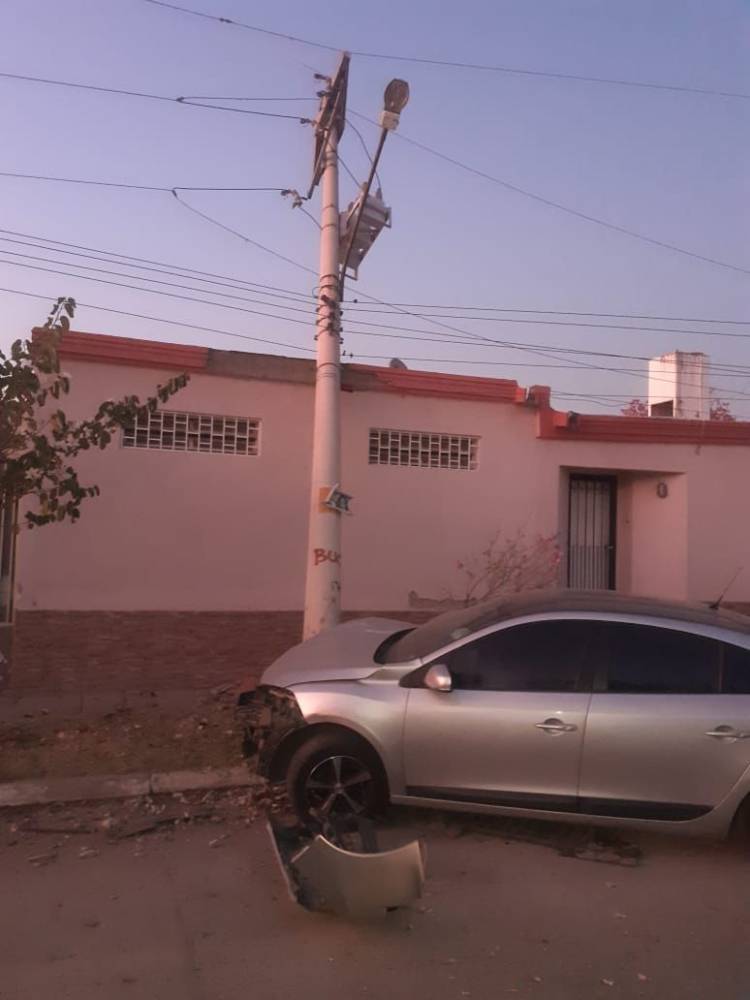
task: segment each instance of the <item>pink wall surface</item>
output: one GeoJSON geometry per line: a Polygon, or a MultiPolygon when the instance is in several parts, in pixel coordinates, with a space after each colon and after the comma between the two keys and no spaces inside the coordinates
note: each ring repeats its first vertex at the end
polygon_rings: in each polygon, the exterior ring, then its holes
{"type": "MultiPolygon", "coordinates": [[[[481,550],[496,531],[565,535],[566,470],[616,472],[620,480],[619,588],[671,597],[710,598],[741,561],[747,568],[727,598],[750,601],[750,533],[747,528],[746,499],[750,494],[750,455],[747,448],[732,447],[539,440],[536,409],[522,405],[366,391],[343,393],[343,490],[354,495],[353,515],[343,521],[343,607],[352,610],[406,610],[410,591],[438,599],[461,582],[455,563],[481,550]],[[368,436],[371,427],[479,436],[479,468],[471,471],[369,465],[368,436]],[[657,499],[655,489],[662,477],[671,484],[668,499],[657,499]]],[[[103,452],[80,457],[81,481],[98,483],[102,497],[86,502],[79,523],[24,531],[19,543],[17,605],[20,610],[292,610],[302,608],[307,525],[313,390],[309,385],[197,374],[163,409],[261,418],[260,456],[248,457],[121,448],[119,441],[103,452]]],[[[88,416],[102,399],[135,392],[145,397],[169,374],[159,370],[70,360],[63,365],[73,375],[73,389],[65,407],[70,416],[88,416]]]]}
{"type": "Polygon", "coordinates": [[[622,575],[617,579],[620,589],[649,596],[667,596],[680,599],[688,599],[688,576],[687,572],[688,550],[687,476],[682,474],[627,473],[620,476],[620,497],[623,516],[620,525],[618,548],[622,557],[622,575]],[[657,491],[659,484],[666,486],[667,496],[661,497],[657,491]]]}
{"type": "MultiPolygon", "coordinates": [[[[24,531],[19,541],[18,609],[143,610],[193,610],[294,609],[301,606],[303,592],[302,573],[290,571],[304,560],[310,466],[312,394],[308,387],[194,374],[187,387],[169,401],[164,409],[262,418],[259,457],[219,455],[123,448],[118,440],[103,452],[80,455],[80,481],[100,485],[101,497],[87,502],[79,522],[24,531]]],[[[134,392],[145,398],[169,375],[163,371],[70,362],[66,366],[74,380],[66,411],[75,417],[91,413],[102,399],[134,392]]]]}

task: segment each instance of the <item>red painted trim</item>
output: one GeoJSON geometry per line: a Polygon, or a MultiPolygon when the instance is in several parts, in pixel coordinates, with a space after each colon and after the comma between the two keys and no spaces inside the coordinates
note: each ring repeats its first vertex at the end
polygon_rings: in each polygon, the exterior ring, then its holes
{"type": "MultiPolygon", "coordinates": [[[[528,398],[525,391],[516,381],[352,364],[347,366],[349,370],[372,376],[371,385],[356,386],[355,391],[368,390],[462,400],[521,403],[538,407],[537,438],[560,441],[591,441],[648,444],[693,444],[750,446],[750,422],[689,421],[670,418],[634,417],[587,414],[570,414],[552,409],[548,402],[548,388],[540,386],[531,387],[528,398]]],[[[209,348],[71,331],[64,335],[60,348],[60,358],[75,360],[193,372],[208,371],[209,348]]]]}
{"type": "Polygon", "coordinates": [[[698,421],[669,418],[616,416],[585,414],[573,414],[550,410],[541,411],[537,436],[544,439],[562,441],[592,441],[649,444],[673,444],[750,446],[750,421],[698,421]]]}
{"type": "Polygon", "coordinates": [[[74,360],[164,369],[180,372],[194,372],[203,371],[207,368],[208,348],[201,347],[70,331],[63,336],[59,350],[60,358],[74,360]]]}
{"type": "Polygon", "coordinates": [[[369,374],[374,377],[373,390],[413,395],[434,396],[444,398],[498,402],[524,402],[525,392],[516,381],[493,379],[471,376],[462,376],[440,373],[352,364],[347,366],[350,370],[369,374]]]}

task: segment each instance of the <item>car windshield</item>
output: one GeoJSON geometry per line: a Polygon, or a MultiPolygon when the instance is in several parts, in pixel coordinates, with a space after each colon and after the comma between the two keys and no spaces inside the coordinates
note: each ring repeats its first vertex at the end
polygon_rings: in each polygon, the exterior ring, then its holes
{"type": "Polygon", "coordinates": [[[447,612],[413,629],[389,637],[376,653],[377,662],[389,664],[409,661],[426,657],[441,648],[498,621],[502,617],[499,601],[491,601],[466,608],[462,608],[447,612]]]}

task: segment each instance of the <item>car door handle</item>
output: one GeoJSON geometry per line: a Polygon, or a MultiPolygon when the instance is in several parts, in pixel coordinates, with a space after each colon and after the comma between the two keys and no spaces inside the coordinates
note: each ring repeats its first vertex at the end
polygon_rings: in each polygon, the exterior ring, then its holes
{"type": "Polygon", "coordinates": [[[543,731],[553,733],[567,733],[576,731],[578,727],[574,724],[564,724],[560,719],[550,718],[541,723],[535,724],[535,727],[543,731]]]}
{"type": "Polygon", "coordinates": [[[736,730],[732,727],[728,726],[717,726],[716,729],[705,732],[706,736],[718,739],[733,740],[746,739],[750,738],[750,732],[744,732],[736,730]]]}

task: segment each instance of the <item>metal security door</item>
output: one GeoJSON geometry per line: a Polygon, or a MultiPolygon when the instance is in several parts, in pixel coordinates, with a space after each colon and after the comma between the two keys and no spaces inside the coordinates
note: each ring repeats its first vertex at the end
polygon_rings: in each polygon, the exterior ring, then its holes
{"type": "Polygon", "coordinates": [[[568,586],[575,589],[615,589],[616,480],[615,476],[597,476],[571,474],[569,481],[568,580],[568,586]]]}

